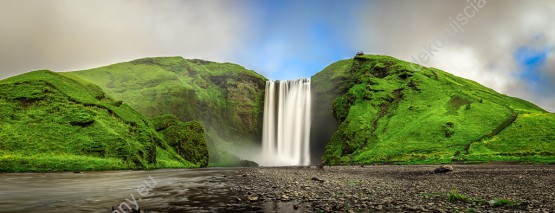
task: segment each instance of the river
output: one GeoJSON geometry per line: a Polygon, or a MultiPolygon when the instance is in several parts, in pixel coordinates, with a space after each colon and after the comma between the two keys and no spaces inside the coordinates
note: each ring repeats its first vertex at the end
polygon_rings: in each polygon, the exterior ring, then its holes
{"type": "Polygon", "coordinates": [[[45,212],[112,212],[112,206],[118,205],[123,202],[130,203],[136,202],[141,209],[151,212],[176,212],[253,211],[252,207],[235,202],[233,183],[233,178],[240,175],[239,169],[219,168],[211,168],[207,169],[167,169],[143,171],[106,171],[75,173],[71,172],[49,173],[12,173],[0,174],[0,212],[45,212]]]}

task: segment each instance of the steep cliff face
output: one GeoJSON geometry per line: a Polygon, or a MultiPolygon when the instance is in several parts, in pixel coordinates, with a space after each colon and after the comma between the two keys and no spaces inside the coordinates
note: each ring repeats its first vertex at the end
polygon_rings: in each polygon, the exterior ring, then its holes
{"type": "Polygon", "coordinates": [[[195,165],[179,156],[150,125],[143,116],[127,105],[106,96],[104,92],[97,86],[83,80],[50,71],[35,71],[0,81],[0,172],[37,171],[94,170],[136,168],[194,167],[195,165]]]}
{"type": "Polygon", "coordinates": [[[386,162],[419,163],[443,163],[455,161],[516,161],[555,162],[555,145],[553,141],[555,134],[552,130],[555,126],[554,115],[526,101],[500,94],[475,82],[432,68],[424,68],[420,71],[414,71],[409,63],[386,56],[361,55],[349,60],[337,62],[313,77],[314,88],[322,88],[314,97],[327,104],[317,112],[316,119],[324,119],[331,124],[330,107],[335,121],[340,124],[326,146],[323,161],[327,164],[340,164],[386,162]],[[333,79],[323,83],[317,83],[324,79],[333,79]],[[543,126],[534,128],[534,123],[543,126]],[[331,106],[330,99],[334,99],[331,106]]]}
{"type": "Polygon", "coordinates": [[[123,101],[141,113],[151,118],[166,114],[173,114],[181,121],[185,122],[195,120],[201,121],[206,128],[209,142],[211,161],[219,161],[222,154],[216,151],[216,142],[221,140],[234,143],[239,142],[256,143],[260,141],[261,133],[264,93],[264,89],[266,78],[239,65],[228,63],[218,63],[195,59],[190,60],[179,57],[163,57],[159,58],[145,58],[84,71],[70,72],[75,76],[95,83],[113,97],[123,101]]]}
{"type": "Polygon", "coordinates": [[[326,144],[330,141],[331,137],[339,125],[339,121],[334,118],[333,107],[334,100],[342,95],[346,92],[348,81],[348,77],[347,75],[352,63],[352,60],[341,60],[330,65],[320,72],[311,77],[312,84],[311,87],[313,104],[312,105],[312,116],[311,139],[311,161],[314,164],[321,162],[326,144]]]}

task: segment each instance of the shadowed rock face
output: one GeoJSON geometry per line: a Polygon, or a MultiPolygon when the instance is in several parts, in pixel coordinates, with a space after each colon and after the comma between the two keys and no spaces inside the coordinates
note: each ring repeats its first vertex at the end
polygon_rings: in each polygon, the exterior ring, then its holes
{"type": "Polygon", "coordinates": [[[346,72],[351,65],[351,60],[343,60],[326,67],[325,69],[311,77],[312,105],[311,145],[311,161],[313,165],[320,164],[324,151],[324,147],[330,140],[332,135],[337,129],[339,122],[334,118],[333,107],[333,101],[344,93],[347,81],[346,72]]]}
{"type": "Polygon", "coordinates": [[[441,166],[440,166],[434,169],[432,173],[438,174],[439,173],[443,173],[452,172],[453,170],[453,168],[449,165],[443,165],[441,166]]]}

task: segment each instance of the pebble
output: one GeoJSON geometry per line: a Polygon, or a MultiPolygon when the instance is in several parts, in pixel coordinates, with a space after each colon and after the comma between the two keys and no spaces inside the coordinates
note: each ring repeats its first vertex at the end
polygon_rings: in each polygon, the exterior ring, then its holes
{"type": "Polygon", "coordinates": [[[375,166],[363,168],[359,166],[345,166],[329,167],[324,170],[304,168],[269,168],[247,169],[257,174],[244,176],[242,191],[251,187],[253,195],[265,194],[265,200],[259,199],[253,201],[246,196],[245,201],[261,205],[266,202],[296,202],[288,206],[286,212],[299,209],[300,204],[311,212],[326,211],[353,212],[380,211],[437,212],[441,213],[445,212],[462,211],[471,208],[479,212],[491,212],[493,207],[487,204],[480,204],[472,202],[449,202],[446,194],[455,189],[460,193],[475,198],[490,199],[507,196],[522,203],[518,208],[500,207],[492,210],[496,212],[511,211],[537,211],[541,208],[548,210],[554,208],[553,193],[542,193],[553,189],[552,185],[546,178],[546,174],[555,176],[555,167],[551,166],[547,168],[509,165],[456,165],[457,172],[449,175],[435,175],[430,173],[437,166],[375,166]],[[515,186],[514,180],[520,183],[515,186]]]}

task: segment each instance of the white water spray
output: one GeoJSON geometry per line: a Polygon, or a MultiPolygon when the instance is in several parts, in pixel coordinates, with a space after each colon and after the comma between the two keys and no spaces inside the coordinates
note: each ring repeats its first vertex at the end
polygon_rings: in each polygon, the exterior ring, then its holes
{"type": "Polygon", "coordinates": [[[310,79],[298,79],[289,81],[267,81],[266,84],[264,114],[263,127],[263,160],[259,162],[261,165],[268,166],[299,165],[310,165],[310,137],[311,115],[311,102],[310,79]]]}

